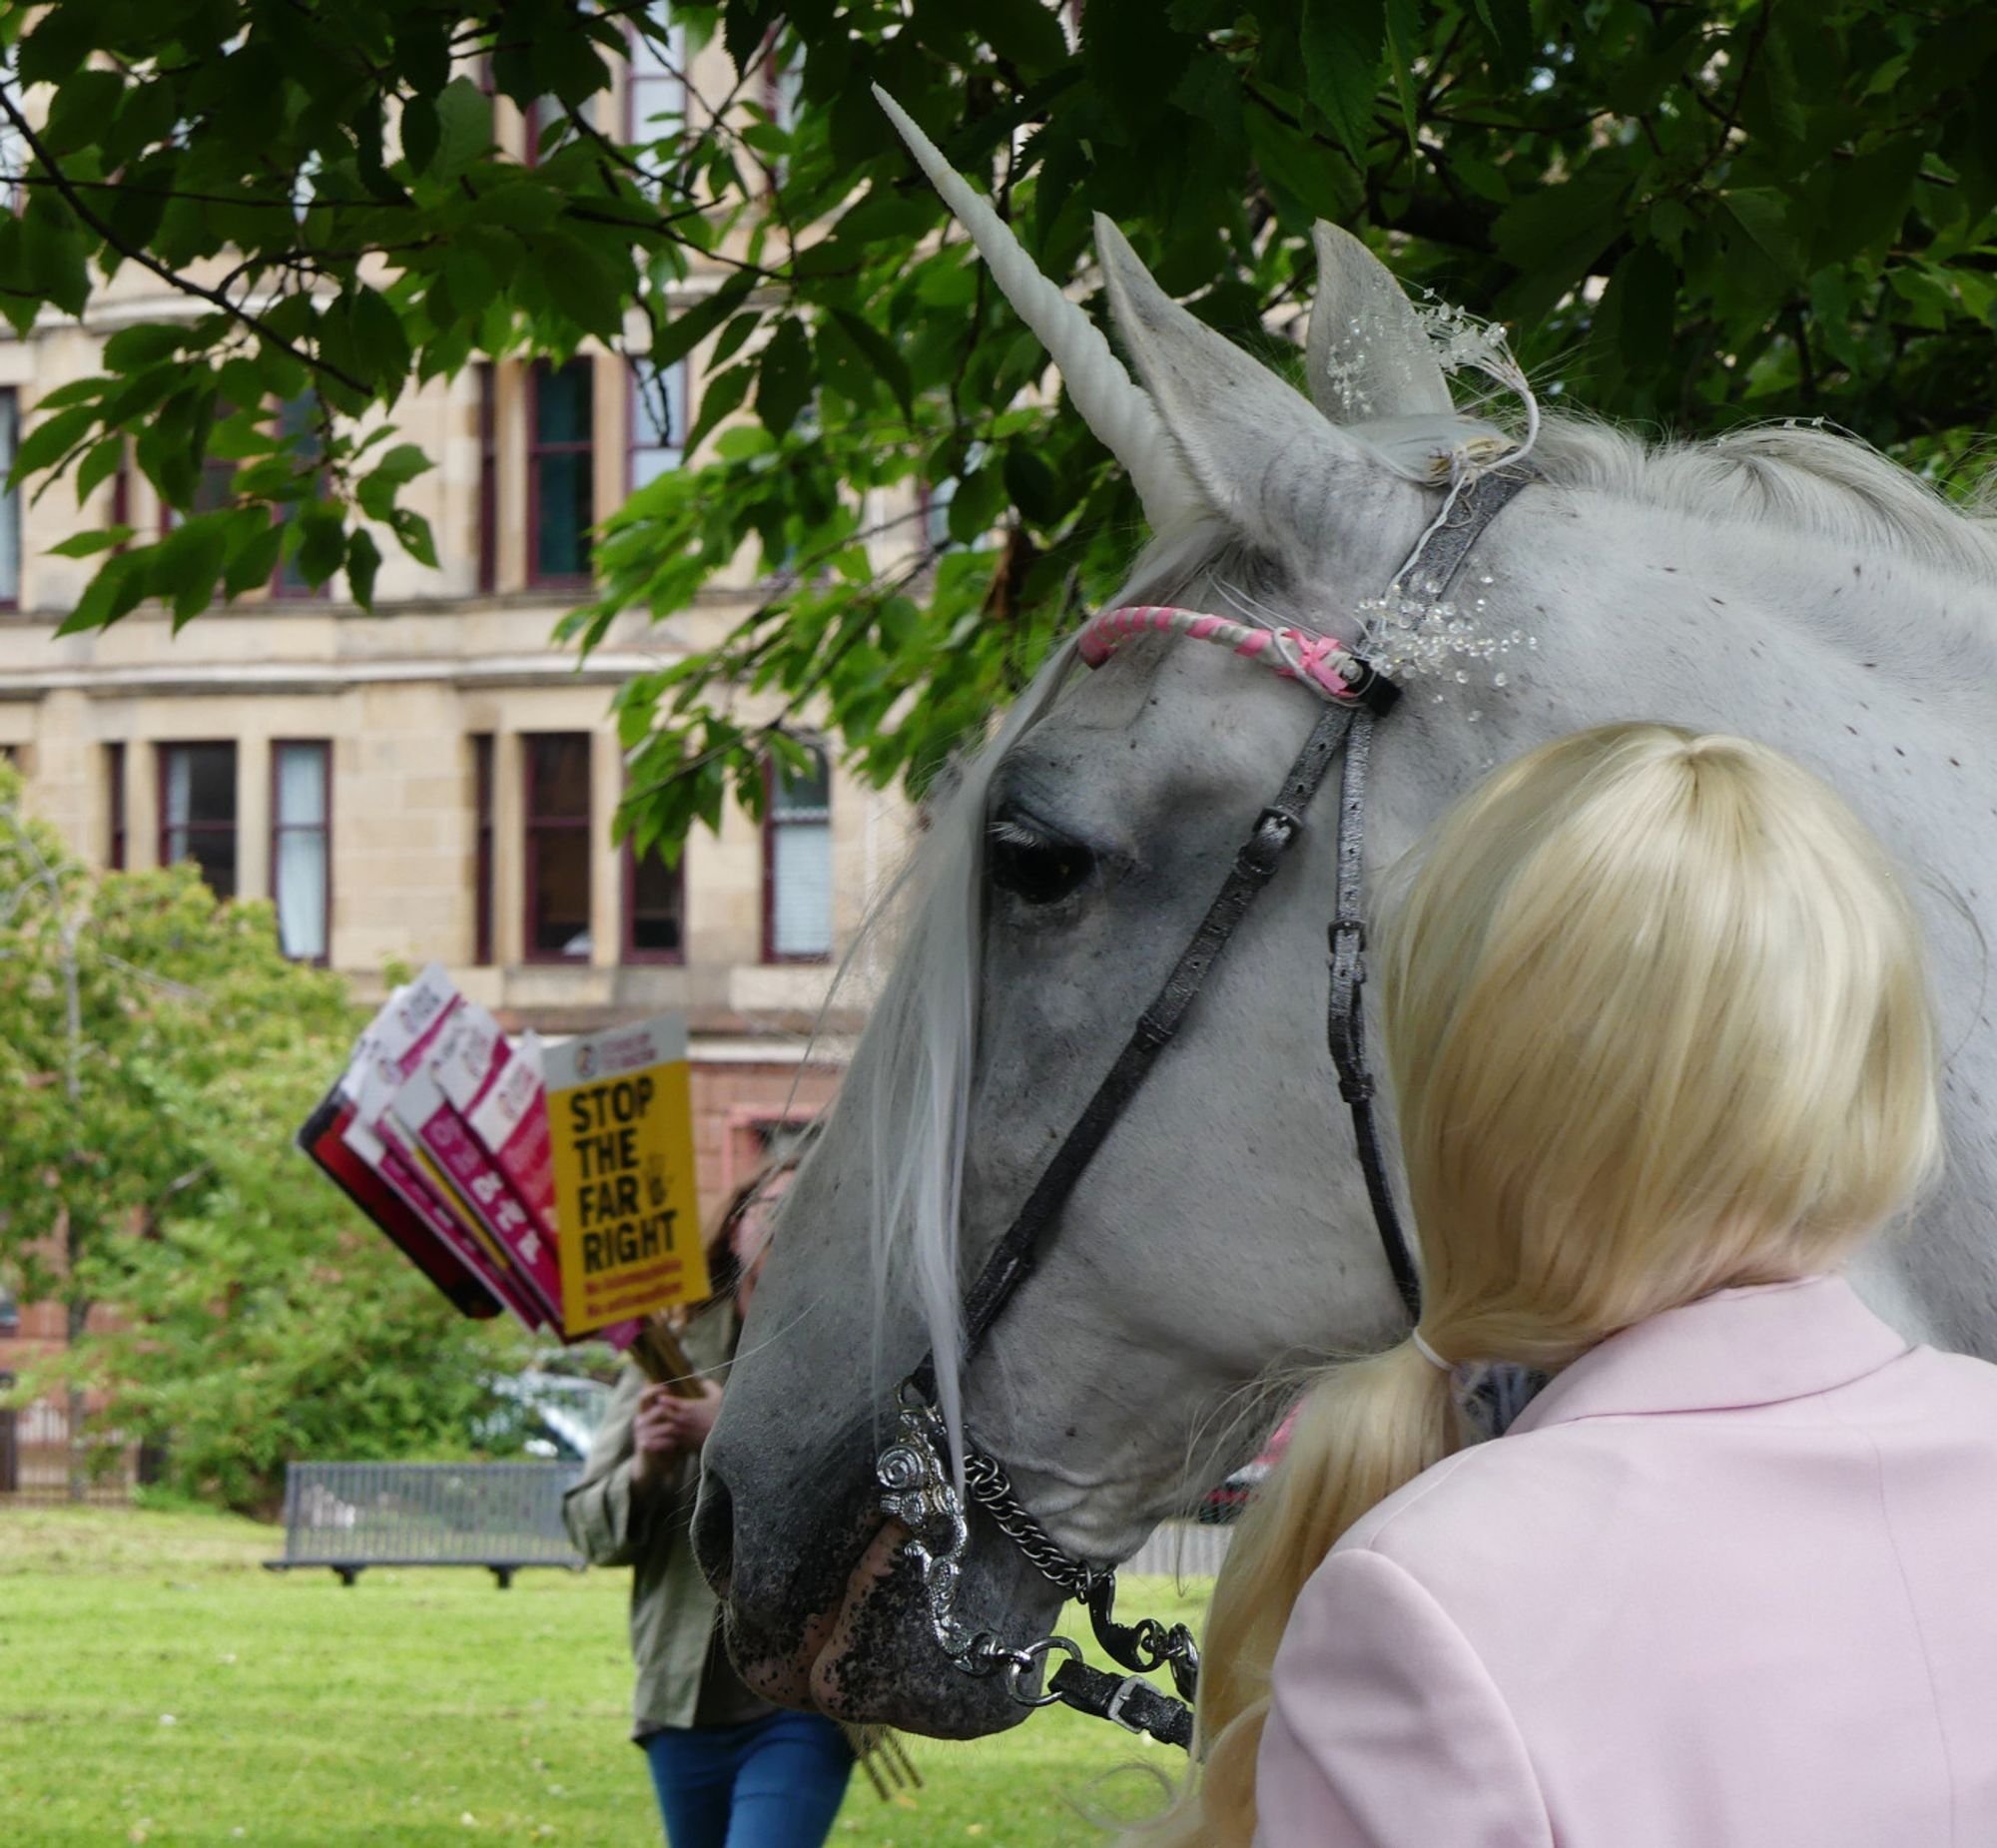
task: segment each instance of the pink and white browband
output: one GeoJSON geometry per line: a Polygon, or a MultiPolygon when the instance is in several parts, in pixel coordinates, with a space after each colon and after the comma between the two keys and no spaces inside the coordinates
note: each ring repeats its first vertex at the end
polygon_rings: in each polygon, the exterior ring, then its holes
{"type": "Polygon", "coordinates": [[[1082,659],[1091,669],[1105,663],[1123,641],[1142,634],[1171,634],[1229,647],[1235,654],[1268,665],[1283,677],[1303,681],[1325,696],[1343,702],[1359,698],[1370,676],[1365,664],[1332,638],[1289,627],[1270,629],[1249,625],[1221,616],[1168,606],[1124,606],[1096,613],[1084,625],[1077,644],[1082,659]]]}

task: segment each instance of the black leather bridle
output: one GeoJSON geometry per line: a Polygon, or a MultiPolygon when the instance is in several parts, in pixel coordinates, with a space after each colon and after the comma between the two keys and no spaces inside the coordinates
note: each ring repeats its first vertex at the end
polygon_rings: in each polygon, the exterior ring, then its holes
{"type": "MultiPolygon", "coordinates": [[[[1420,1314],[1419,1274],[1397,1211],[1374,1115],[1374,1082],[1365,1057],[1362,1002],[1365,936],[1363,898],[1365,796],[1374,727],[1400,696],[1394,682],[1347,654],[1339,662],[1346,695],[1328,702],[1270,803],[1261,810],[1191,939],[967,1293],[965,1361],[973,1358],[1050,1240],[1059,1211],[1164,1048],[1171,1042],[1216,962],[1256,898],[1274,879],[1335,759],[1341,759],[1334,908],[1329,929],[1328,1041],[1385,1260],[1412,1323],[1420,1314]]],[[[952,1610],[970,1527],[949,1470],[932,1352],[901,1387],[898,1432],[878,1462],[883,1512],[906,1523],[912,1535],[905,1548],[923,1568],[939,1642],[961,1669],[982,1675],[1004,1670],[1014,1697],[1031,1706],[1058,1701],[1189,1749],[1199,1656],[1187,1626],[1114,1619],[1115,1568],[1075,1558],[1059,1547],[1017,1500],[1001,1467],[967,1440],[964,1462],[966,1490],[1046,1578],[1087,1605],[1097,1642],[1128,1674],[1120,1677],[1088,1666],[1072,1639],[1055,1634],[1021,1649],[1006,1648],[991,1631],[965,1632],[952,1610]],[[1181,1698],[1168,1698],[1138,1676],[1167,1667],[1181,1698]],[[1045,1673],[1055,1652],[1066,1659],[1045,1673]]],[[[1526,463],[1481,472],[1462,487],[1400,574],[1430,599],[1445,594],[1490,522],[1537,472],[1526,463]]]]}

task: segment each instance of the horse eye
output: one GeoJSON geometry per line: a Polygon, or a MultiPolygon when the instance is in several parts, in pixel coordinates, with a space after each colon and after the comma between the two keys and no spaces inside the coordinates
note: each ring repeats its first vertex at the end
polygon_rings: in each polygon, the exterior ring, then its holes
{"type": "Polygon", "coordinates": [[[992,885],[1031,906],[1050,906],[1070,896],[1089,879],[1094,870],[1094,856],[1088,849],[1065,837],[1043,833],[1011,819],[994,823],[988,841],[987,868],[992,885]]]}

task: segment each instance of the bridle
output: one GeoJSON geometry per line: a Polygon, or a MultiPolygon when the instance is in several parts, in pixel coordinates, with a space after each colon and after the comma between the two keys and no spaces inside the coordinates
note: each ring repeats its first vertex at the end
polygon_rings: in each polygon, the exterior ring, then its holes
{"type": "MultiPolygon", "coordinates": [[[[1420,1278],[1397,1212],[1373,1111],[1374,1081],[1365,1059],[1362,1001],[1365,937],[1362,906],[1366,786],[1374,727],[1401,695],[1395,683],[1335,640],[1298,629],[1256,629],[1216,615],[1161,606],[1127,606],[1092,617],[1077,644],[1084,662],[1096,666],[1132,635],[1169,634],[1223,645],[1311,688],[1326,704],[1272,800],[1261,810],[1188,944],[967,1293],[965,1361],[972,1359],[1045,1246],[1060,1209],[1163,1049],[1170,1043],[1222,951],[1297,837],[1335,758],[1342,759],[1336,837],[1335,905],[1329,927],[1328,1042],[1386,1263],[1411,1321],[1420,1319],[1420,1278]]],[[[1076,1558],[1059,1547],[1017,1499],[1001,1466],[966,1439],[964,1489],[1046,1579],[1087,1607],[1098,1646],[1129,1672],[1120,1677],[1089,1666],[1074,1639],[1056,1633],[1012,1649],[988,1630],[968,1630],[954,1610],[970,1531],[968,1513],[951,1471],[932,1352],[899,1389],[897,1433],[876,1461],[882,1512],[909,1528],[904,1550],[921,1568],[937,1643],[958,1668],[975,1676],[1003,1671],[1011,1698],[1029,1707],[1065,1704],[1189,1750],[1199,1651],[1187,1625],[1114,1619],[1115,1567],[1076,1558]],[[1166,1667],[1179,1697],[1167,1696],[1139,1677],[1166,1667]]],[[[1459,486],[1395,580],[1431,599],[1446,593],[1489,524],[1537,471],[1520,461],[1471,476],[1459,486]]]]}

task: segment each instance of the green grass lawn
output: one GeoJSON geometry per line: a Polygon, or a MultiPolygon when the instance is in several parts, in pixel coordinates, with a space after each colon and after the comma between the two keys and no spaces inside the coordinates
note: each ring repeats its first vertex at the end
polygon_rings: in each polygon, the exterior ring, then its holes
{"type": "MultiPolygon", "coordinates": [[[[627,1741],[626,1573],[523,1572],[503,1594],[483,1570],[369,1571],[349,1590],[328,1572],[264,1573],[259,1561],[281,1551],[281,1532],[233,1518],[114,1510],[0,1510],[0,1835],[11,1848],[80,1844],[428,1844],[469,1840],[639,1845],[659,1836],[642,1757],[627,1741]]],[[[1102,1838],[1081,1811],[1112,1812],[1137,1802],[1143,1763],[1177,1769],[1181,1756],[1056,1708],[998,1738],[967,1744],[911,1741],[927,1787],[885,1805],[857,1775],[833,1839],[874,1848],[1061,1848],[1102,1838]]],[[[1161,1580],[1134,1580],[1125,1607],[1165,1616],[1189,1614],[1195,1603],[1161,1580]]]]}

